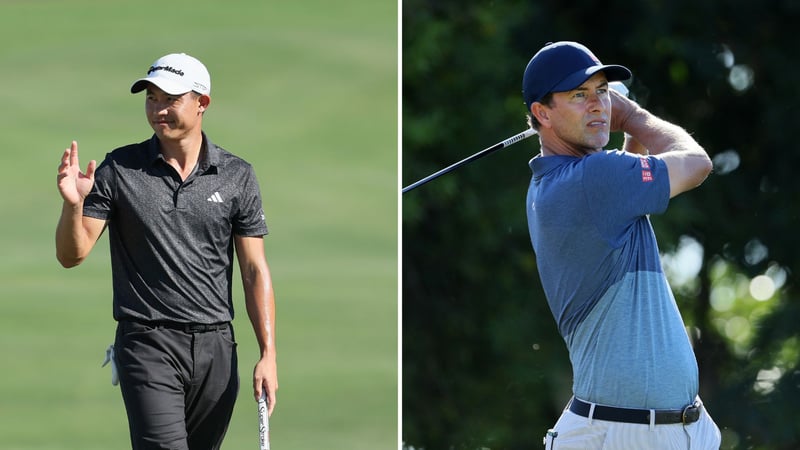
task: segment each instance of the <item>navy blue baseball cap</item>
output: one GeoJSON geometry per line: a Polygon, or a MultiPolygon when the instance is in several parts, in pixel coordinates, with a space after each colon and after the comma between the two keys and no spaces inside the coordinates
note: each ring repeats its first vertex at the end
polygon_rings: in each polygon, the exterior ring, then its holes
{"type": "Polygon", "coordinates": [[[576,42],[562,41],[548,44],[536,53],[528,63],[523,76],[523,96],[529,112],[532,103],[539,101],[549,93],[569,91],[581,85],[594,74],[599,71],[603,71],[609,81],[624,81],[630,79],[632,74],[628,68],[618,65],[603,65],[595,55],[586,47],[576,42]]]}

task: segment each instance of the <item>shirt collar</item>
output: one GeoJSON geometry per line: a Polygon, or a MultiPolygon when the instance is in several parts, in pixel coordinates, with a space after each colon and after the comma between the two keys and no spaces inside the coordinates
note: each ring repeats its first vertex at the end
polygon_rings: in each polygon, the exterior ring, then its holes
{"type": "MultiPolygon", "coordinates": [[[[206,134],[202,132],[203,141],[202,141],[200,158],[198,162],[198,173],[204,173],[213,168],[215,172],[219,169],[220,151],[219,147],[207,138],[206,134]]],[[[147,146],[147,155],[151,165],[156,163],[159,160],[163,160],[163,156],[160,151],[160,142],[154,133],[147,146]]]]}
{"type": "Polygon", "coordinates": [[[550,171],[566,163],[572,162],[580,158],[574,156],[558,155],[542,156],[544,155],[540,154],[530,160],[529,165],[533,173],[534,178],[539,179],[546,175],[550,171]]]}

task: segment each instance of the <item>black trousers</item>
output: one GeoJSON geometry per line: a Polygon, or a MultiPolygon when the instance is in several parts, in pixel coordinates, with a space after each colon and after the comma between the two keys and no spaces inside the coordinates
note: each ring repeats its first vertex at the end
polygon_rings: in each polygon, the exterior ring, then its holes
{"type": "Polygon", "coordinates": [[[120,386],[128,417],[132,449],[137,450],[163,449],[178,450],[192,450],[219,449],[231,418],[239,387],[236,346],[231,326],[212,331],[181,330],[170,327],[122,321],[118,324],[115,345],[115,356],[120,382],[120,386]]]}

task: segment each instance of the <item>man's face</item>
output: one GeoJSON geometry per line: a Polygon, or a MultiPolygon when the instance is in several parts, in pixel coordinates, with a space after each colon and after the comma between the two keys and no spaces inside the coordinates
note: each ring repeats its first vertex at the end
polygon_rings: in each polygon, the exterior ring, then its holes
{"type": "Polygon", "coordinates": [[[571,91],[554,93],[552,102],[549,110],[554,137],[561,143],[583,154],[602,149],[608,144],[610,133],[611,101],[608,89],[608,83],[604,73],[598,72],[581,85],[571,91]]]}
{"type": "Polygon", "coordinates": [[[208,104],[209,97],[190,92],[179,95],[168,94],[151,83],[146,89],[146,103],[145,108],[148,122],[160,140],[177,140],[201,129],[202,115],[208,104]]]}

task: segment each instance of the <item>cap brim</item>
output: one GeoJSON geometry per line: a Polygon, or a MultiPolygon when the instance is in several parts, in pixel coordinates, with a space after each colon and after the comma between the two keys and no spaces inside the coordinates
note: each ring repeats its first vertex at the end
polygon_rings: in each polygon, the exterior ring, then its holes
{"type": "Polygon", "coordinates": [[[131,93],[137,93],[146,89],[149,83],[151,83],[159,88],[166,93],[172,95],[181,95],[191,90],[192,89],[187,89],[185,85],[173,81],[165,78],[155,77],[146,77],[138,79],[134,82],[130,89],[131,93]]]}
{"type": "Polygon", "coordinates": [[[600,71],[604,72],[609,82],[614,81],[624,81],[629,80],[632,76],[631,71],[626,67],[618,65],[596,65],[574,73],[566,77],[550,90],[550,92],[563,92],[572,90],[578,87],[593,75],[600,71]]]}

